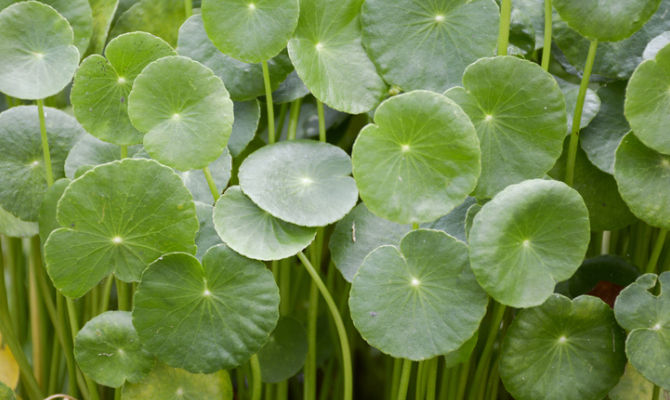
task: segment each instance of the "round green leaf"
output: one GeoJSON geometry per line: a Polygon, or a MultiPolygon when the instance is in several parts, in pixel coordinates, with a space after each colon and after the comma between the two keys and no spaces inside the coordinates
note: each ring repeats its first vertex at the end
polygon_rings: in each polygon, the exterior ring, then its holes
{"type": "MultiPolygon", "coordinates": [[[[18,106],[0,113],[0,154],[4,155],[0,159],[0,205],[3,209],[22,220],[29,222],[37,220],[39,208],[47,188],[46,175],[43,159],[38,110],[36,106],[18,106]]],[[[45,107],[45,119],[54,180],[64,177],[63,165],[68,152],[84,131],[75,119],[62,111],[45,107]]]]}
{"type": "Polygon", "coordinates": [[[589,125],[580,132],[580,144],[590,161],[601,170],[611,175],[614,173],[615,152],[623,136],[631,130],[624,116],[624,96],[627,82],[621,81],[603,85],[596,91],[601,100],[601,107],[599,112],[589,125]]]}
{"type": "Polygon", "coordinates": [[[537,64],[511,56],[480,59],[467,68],[463,77],[463,88],[454,88],[444,94],[460,105],[470,118],[476,129],[480,141],[482,157],[482,171],[475,193],[478,198],[490,198],[508,185],[532,178],[541,178],[554,164],[560,155],[566,133],[566,109],[564,97],[555,80],[537,64]]]}
{"type": "MultiPolygon", "coordinates": [[[[596,168],[587,158],[582,149],[578,147],[575,160],[573,188],[579,192],[588,208],[590,225],[592,231],[618,230],[634,222],[635,218],[620,195],[614,177],[596,168]]],[[[569,140],[566,139],[563,153],[552,170],[548,174],[558,180],[564,178],[567,162],[568,144],[569,140]]]]}
{"type": "Polygon", "coordinates": [[[82,57],[86,52],[90,42],[93,31],[93,21],[92,8],[88,0],[38,0],[41,2],[49,5],[66,18],[73,31],[74,44],[82,57]]]}
{"type": "Polygon", "coordinates": [[[239,182],[244,193],[262,209],[275,217],[294,224],[304,226],[324,226],[337,221],[346,215],[356,205],[358,194],[355,182],[349,175],[351,171],[351,159],[341,148],[329,144],[306,140],[283,141],[260,149],[245,159],[239,170],[239,182]]]}
{"type": "Polygon", "coordinates": [[[670,118],[665,111],[670,107],[670,93],[667,88],[670,84],[670,45],[659,51],[654,59],[647,60],[640,64],[631,77],[627,87],[624,108],[625,115],[638,139],[648,147],[664,154],[670,154],[670,137],[667,133],[667,128],[670,123],[670,118]]]}
{"type": "Polygon", "coordinates": [[[362,0],[344,0],[340,1],[322,0],[304,0],[300,2],[301,16],[294,36],[288,44],[289,54],[299,76],[315,97],[335,109],[353,114],[366,112],[375,107],[386,93],[386,85],[361,45],[361,31],[359,19],[359,12],[362,0]]]}
{"type": "Polygon", "coordinates": [[[376,248],[383,245],[398,245],[402,237],[410,230],[411,226],[398,224],[376,216],[369,211],[364,203],[360,203],[345,217],[337,223],[330,239],[329,246],[334,264],[342,274],[347,281],[351,282],[366,256],[376,248]]]}
{"type": "Polygon", "coordinates": [[[162,57],[149,64],[136,79],[128,99],[128,112],[132,123],[139,131],[144,132],[144,147],[151,157],[167,165],[183,171],[204,168],[221,155],[227,143],[232,129],[233,117],[233,104],[223,83],[212,71],[197,62],[181,56],[162,57]]]}
{"type": "Polygon", "coordinates": [[[77,363],[83,372],[98,383],[103,385],[117,388],[123,385],[125,381],[138,382],[154,367],[154,357],[143,349],[138,336],[132,324],[131,313],[122,311],[109,311],[95,317],[86,323],[76,336],[74,346],[74,353],[77,363]]]}
{"type": "Polygon", "coordinates": [[[385,0],[366,0],[363,5],[361,13],[361,20],[363,31],[363,44],[386,82],[396,85],[405,91],[424,89],[441,92],[449,88],[460,84],[463,72],[467,66],[479,58],[494,55],[498,33],[499,9],[493,0],[456,1],[446,0],[438,0],[427,3],[423,0],[400,0],[392,2],[385,0]]]}
{"type": "Polygon", "coordinates": [[[653,398],[652,397],[654,385],[646,379],[629,363],[626,366],[624,374],[618,384],[607,394],[611,400],[649,399],[653,398]]]}
{"type": "MultiPolygon", "coordinates": [[[[207,35],[203,24],[202,15],[198,14],[191,17],[180,27],[179,33],[178,50],[179,54],[193,59],[212,69],[215,74],[222,79],[230,93],[231,98],[236,101],[252,100],[265,94],[262,68],[260,64],[250,64],[243,62],[224,54],[216,48],[207,35]]],[[[272,90],[277,89],[293,68],[286,52],[282,52],[268,61],[269,76],[272,90]]]]}
{"type": "Polygon", "coordinates": [[[195,208],[192,197],[177,174],[153,160],[137,159],[124,159],[95,167],[73,181],[64,192],[58,204],[57,219],[62,227],[52,232],[45,245],[45,259],[48,272],[56,288],[69,297],[80,297],[111,272],[125,282],[138,281],[145,266],[164,253],[172,251],[195,252],[194,238],[198,227],[195,208]]]}
{"type": "Polygon", "coordinates": [[[660,50],[661,50],[669,44],[670,44],[670,31],[666,31],[653,38],[647,45],[643,53],[643,59],[645,60],[654,59],[660,50]]]}
{"type": "Polygon", "coordinates": [[[255,63],[268,60],[276,55],[285,48],[297,25],[299,16],[299,0],[202,0],[202,15],[205,28],[211,40],[221,52],[241,61],[255,63]]]}
{"type": "Polygon", "coordinates": [[[157,37],[145,32],[134,32],[115,37],[106,47],[106,59],[100,55],[96,54],[87,57],[76,72],[70,97],[75,115],[89,133],[101,140],[119,145],[137,144],[142,142],[142,134],[131,123],[128,117],[127,100],[133,86],[134,80],[146,65],[159,58],[176,54],[169,44],[157,37]]]}
{"type": "Polygon", "coordinates": [[[74,35],[68,21],[50,6],[34,1],[26,1],[11,5],[0,11],[0,91],[10,96],[25,99],[41,99],[58,93],[70,82],[77,68],[79,60],[79,52],[73,43],[74,35]]]}
{"type": "Polygon", "coordinates": [[[607,41],[617,41],[627,38],[637,31],[648,21],[658,8],[661,0],[630,0],[623,2],[610,3],[605,5],[599,0],[554,0],[553,6],[562,18],[570,27],[578,32],[583,36],[592,40],[607,41]]]}
{"type": "Polygon", "coordinates": [[[592,296],[581,296],[573,300],[554,293],[542,306],[520,311],[510,326],[503,341],[500,365],[500,374],[506,389],[518,400],[601,400],[614,387],[623,373],[626,362],[624,351],[624,335],[616,324],[613,313],[607,304],[592,296]]]}
{"type": "Polygon", "coordinates": [[[267,382],[274,383],[283,381],[295,375],[302,367],[305,361],[308,349],[306,332],[300,322],[290,317],[281,317],[278,322],[277,326],[266,344],[258,353],[258,358],[261,369],[261,374],[263,382],[267,382]]]}
{"type": "Polygon", "coordinates": [[[184,253],[171,253],[163,256],[149,266],[143,275],[134,298],[133,322],[146,349],[168,364],[194,372],[207,373],[236,367],[245,362],[266,343],[278,320],[279,293],[272,274],[262,263],[240,256],[224,245],[219,245],[208,250],[201,264],[194,256],[184,253]],[[183,345],[186,337],[189,345],[183,345]]]}
{"type": "Polygon", "coordinates": [[[667,206],[670,202],[670,156],[658,153],[642,144],[633,133],[629,133],[622,140],[617,150],[614,174],[621,196],[628,205],[633,214],[647,223],[653,226],[670,229],[670,210],[667,206]]]}
{"type": "MultiPolygon", "coordinates": [[[[203,170],[191,170],[193,171],[178,172],[187,187],[192,194],[195,201],[197,201],[209,204],[213,204],[213,198],[212,193],[204,174],[203,170]]],[[[226,147],[223,152],[223,154],[209,165],[209,168],[219,193],[226,187],[231,176],[232,164],[232,159],[226,147]]]]}
{"type": "Polygon", "coordinates": [[[209,248],[222,243],[215,229],[215,228],[212,216],[214,207],[209,204],[195,201],[197,215],[200,227],[196,235],[195,240],[197,247],[196,257],[201,261],[209,248]]]}
{"type": "MultiPolygon", "coordinates": [[[[120,146],[105,142],[98,139],[91,135],[85,134],[77,141],[68,154],[64,166],[65,176],[71,179],[73,179],[79,176],[89,169],[101,164],[121,159],[120,146]]],[[[129,157],[139,157],[145,154],[141,145],[128,146],[127,152],[129,157]]]]}
{"type": "Polygon", "coordinates": [[[316,234],[316,229],[292,224],[278,219],[260,208],[247,197],[237,185],[226,190],[217,202],[213,217],[216,230],[223,241],[235,251],[249,258],[260,260],[278,260],[292,256],[307,247],[313,240],[316,234]]]}
{"type": "Polygon", "coordinates": [[[588,211],[579,193],[562,182],[536,179],[509,186],[484,205],[475,217],[469,236],[471,265],[478,282],[498,302],[513,307],[522,308],[540,305],[552,294],[556,282],[568,279],[579,267],[588,247],[590,237],[588,211]]]}
{"type": "Polygon", "coordinates": [[[181,369],[169,367],[159,363],[144,380],[138,383],[124,385],[120,400],[145,400],[150,399],[173,400],[197,400],[210,399],[233,400],[233,390],[228,371],[221,371],[211,374],[193,374],[181,369]]]}
{"type": "Polygon", "coordinates": [[[615,312],[616,318],[620,325],[630,332],[626,341],[626,355],[633,366],[647,379],[666,390],[670,390],[670,295],[668,291],[670,287],[670,272],[665,272],[658,276],[651,274],[646,274],[640,277],[636,281],[621,292],[615,303],[615,312]],[[651,293],[658,284],[658,296],[651,293]]]}
{"type": "Polygon", "coordinates": [[[446,214],[456,206],[462,203],[475,186],[480,172],[480,152],[475,130],[467,116],[456,104],[440,94],[424,91],[415,91],[390,98],[382,103],[375,112],[375,124],[370,124],[361,130],[352,150],[353,172],[362,198],[369,210],[379,216],[398,223],[430,222],[446,214]]]}
{"type": "Polygon", "coordinates": [[[0,206],[0,234],[2,234],[13,237],[29,237],[38,234],[38,224],[35,222],[28,222],[16,217],[2,208],[0,206]]]}
{"type": "Polygon", "coordinates": [[[118,35],[129,32],[138,31],[144,31],[160,37],[169,43],[173,46],[177,44],[178,30],[179,26],[186,20],[184,0],[134,0],[131,4],[118,18],[109,36],[113,38],[118,35]]]}
{"type": "Polygon", "coordinates": [[[367,256],[353,281],[349,301],[353,322],[364,339],[371,345],[392,356],[416,360],[428,359],[457,349],[473,336],[486,311],[487,297],[476,282],[468,264],[467,245],[441,231],[419,229],[409,232],[401,241],[399,246],[381,246],[367,256]]]}
{"type": "Polygon", "coordinates": [[[234,121],[230,138],[227,145],[231,155],[236,158],[244,150],[254,137],[260,120],[260,103],[256,100],[244,102],[234,102],[234,121]]]}

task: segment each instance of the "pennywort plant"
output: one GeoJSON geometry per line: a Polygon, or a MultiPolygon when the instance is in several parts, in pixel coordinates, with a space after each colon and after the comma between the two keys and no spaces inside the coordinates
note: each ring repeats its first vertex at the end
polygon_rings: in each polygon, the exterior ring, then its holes
{"type": "Polygon", "coordinates": [[[0,257],[0,399],[164,400],[177,399],[599,400],[664,399],[670,391],[670,245],[665,244],[670,223],[670,0],[395,0],[0,0],[0,257]]]}

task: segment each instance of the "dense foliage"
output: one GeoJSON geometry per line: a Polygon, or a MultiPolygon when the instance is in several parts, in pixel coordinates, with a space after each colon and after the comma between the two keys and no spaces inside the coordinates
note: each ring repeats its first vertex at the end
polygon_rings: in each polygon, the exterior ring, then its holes
{"type": "Polygon", "coordinates": [[[660,400],[670,389],[670,205],[670,0],[331,0],[0,0],[0,299],[0,399],[231,399],[600,400],[660,400]]]}

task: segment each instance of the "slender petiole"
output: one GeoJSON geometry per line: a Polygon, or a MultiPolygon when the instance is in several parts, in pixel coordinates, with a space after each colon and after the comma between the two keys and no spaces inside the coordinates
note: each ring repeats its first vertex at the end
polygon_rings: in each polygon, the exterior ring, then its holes
{"type": "Polygon", "coordinates": [[[545,12],[544,39],[541,66],[546,71],[548,71],[549,67],[551,53],[552,33],[552,0],[545,0],[545,12]]]}
{"type": "Polygon", "coordinates": [[[266,61],[261,62],[263,74],[264,82],[267,110],[268,124],[267,122],[268,130],[268,138],[269,144],[273,144],[276,140],[275,135],[275,131],[274,108],[272,94],[271,84],[268,65],[266,61]]]}
{"type": "Polygon", "coordinates": [[[37,103],[38,112],[40,127],[42,148],[45,167],[47,185],[52,186],[54,181],[49,147],[46,127],[45,120],[43,100],[39,99],[37,103]]]}

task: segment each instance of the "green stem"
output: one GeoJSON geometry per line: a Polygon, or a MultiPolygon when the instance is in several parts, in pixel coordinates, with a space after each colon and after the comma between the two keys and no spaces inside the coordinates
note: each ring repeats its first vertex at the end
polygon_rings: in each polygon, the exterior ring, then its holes
{"type": "Polygon", "coordinates": [[[438,364],[439,358],[436,357],[431,360],[429,360],[429,364],[427,366],[426,377],[426,381],[425,400],[434,400],[436,396],[437,378],[438,368],[438,364]]]}
{"type": "Polygon", "coordinates": [[[128,293],[128,286],[123,282],[117,278],[115,278],[116,289],[117,295],[117,305],[119,311],[129,311],[130,307],[128,301],[129,296],[128,293]]]}
{"type": "Polygon", "coordinates": [[[667,235],[667,229],[660,229],[657,237],[645,271],[647,273],[654,273],[657,269],[657,264],[665,242],[667,235]]]}
{"type": "Polygon", "coordinates": [[[37,279],[38,268],[42,267],[41,262],[40,245],[39,236],[34,236],[31,240],[30,244],[29,269],[28,273],[30,316],[31,329],[32,351],[33,371],[39,385],[44,389],[44,383],[42,379],[44,368],[44,349],[42,345],[42,335],[45,333],[42,324],[41,305],[37,279]]]}
{"type": "Polygon", "coordinates": [[[426,367],[429,360],[423,360],[418,362],[416,377],[415,392],[415,400],[424,400],[425,394],[425,389],[426,367]]]}
{"type": "Polygon", "coordinates": [[[39,99],[37,102],[38,113],[40,126],[42,149],[43,150],[44,164],[46,175],[46,179],[48,186],[52,186],[54,181],[53,176],[51,160],[49,147],[47,133],[45,121],[43,100],[39,99]]]}
{"type": "Polygon", "coordinates": [[[544,34],[544,40],[541,65],[544,70],[548,71],[549,67],[551,51],[552,35],[552,0],[545,0],[545,8],[544,15],[545,19],[544,34]]]}
{"type": "Polygon", "coordinates": [[[268,124],[267,122],[268,130],[268,138],[269,144],[275,143],[275,132],[274,109],[270,77],[269,73],[269,69],[266,60],[261,62],[264,81],[266,101],[268,124]]]}
{"type": "Polygon", "coordinates": [[[469,378],[472,360],[472,355],[465,364],[461,367],[460,374],[458,381],[458,386],[457,395],[454,399],[463,399],[467,388],[467,383],[469,378]]]}
{"type": "Polygon", "coordinates": [[[258,358],[256,354],[251,357],[250,362],[252,377],[252,385],[251,400],[260,400],[262,393],[262,388],[261,373],[260,366],[258,358]]]}
{"type": "Polygon", "coordinates": [[[184,2],[185,18],[188,19],[192,14],[192,0],[184,0],[184,2]]]}
{"type": "Polygon", "coordinates": [[[484,348],[478,361],[474,376],[473,377],[473,382],[470,386],[472,390],[469,394],[468,398],[472,400],[477,398],[477,395],[480,390],[485,390],[484,384],[486,377],[486,372],[488,368],[494,346],[506,308],[505,306],[492,300],[493,302],[493,308],[491,312],[491,321],[484,348]]]}
{"type": "Polygon", "coordinates": [[[289,103],[283,103],[280,108],[278,121],[277,122],[276,135],[279,140],[281,140],[281,138],[285,122],[288,109],[289,105],[289,103]]]}
{"type": "Polygon", "coordinates": [[[318,293],[318,289],[314,280],[312,280],[310,284],[308,304],[309,307],[308,312],[307,331],[308,343],[308,350],[304,368],[304,400],[314,400],[316,396],[316,335],[318,311],[319,300],[318,293]]]}
{"type": "Polygon", "coordinates": [[[74,363],[74,358],[72,350],[71,350],[69,337],[66,337],[66,326],[67,324],[65,312],[63,305],[64,296],[58,293],[56,294],[56,314],[58,322],[55,326],[57,326],[61,333],[63,341],[62,342],[63,350],[66,357],[66,364],[68,371],[68,376],[69,394],[75,398],[79,395],[78,377],[76,367],[74,363]]]}
{"type": "Polygon", "coordinates": [[[595,59],[598,44],[598,40],[592,40],[590,45],[582,79],[574,112],[571,130],[568,153],[566,171],[565,181],[569,186],[573,186],[574,180],[574,173],[575,163],[579,140],[578,136],[585,99],[595,59]]]}
{"type": "Polygon", "coordinates": [[[205,177],[212,195],[214,200],[214,202],[218,201],[220,194],[216,186],[216,184],[209,168],[210,167],[204,167],[203,170],[205,177]]]}
{"type": "Polygon", "coordinates": [[[288,129],[287,136],[287,140],[294,140],[297,135],[297,129],[302,101],[302,98],[297,98],[291,105],[289,119],[288,129]]]}
{"type": "Polygon", "coordinates": [[[109,302],[111,291],[112,286],[114,282],[114,276],[110,275],[105,281],[101,295],[99,308],[98,310],[98,314],[105,312],[109,306],[109,302]]]}
{"type": "Polygon", "coordinates": [[[123,159],[127,158],[128,156],[128,146],[126,145],[121,145],[120,148],[120,158],[123,159]]]}
{"type": "Polygon", "coordinates": [[[408,359],[403,359],[403,361],[399,384],[396,399],[399,400],[405,400],[407,397],[407,393],[409,385],[410,378],[412,367],[412,361],[408,359]]]}
{"type": "Polygon", "coordinates": [[[502,0],[501,7],[500,21],[499,30],[499,34],[497,44],[497,55],[502,56],[507,55],[507,51],[509,40],[509,36],[511,13],[511,0],[502,0]]]}
{"type": "MultiPolygon", "coordinates": [[[[78,314],[73,300],[66,297],[66,303],[71,334],[73,342],[79,330],[79,325],[77,316],[78,314]]],[[[98,400],[98,394],[96,386],[88,376],[84,375],[85,386],[87,387],[88,391],[88,395],[89,399],[94,400],[98,400]]]]}
{"type": "Polygon", "coordinates": [[[402,364],[402,359],[394,358],[393,361],[392,374],[391,389],[389,398],[395,400],[397,397],[397,392],[399,384],[402,364]]]}
{"type": "Polygon", "coordinates": [[[336,327],[340,342],[342,354],[344,389],[343,400],[351,400],[353,395],[353,380],[351,356],[347,334],[342,318],[334,301],[317,272],[309,261],[302,252],[298,252],[297,256],[306,268],[312,279],[316,284],[328,307],[336,327]]]}
{"type": "Polygon", "coordinates": [[[316,99],[317,108],[318,116],[319,136],[319,140],[322,142],[326,142],[326,132],[325,123],[324,106],[322,102],[320,100],[316,99]]]}
{"type": "Polygon", "coordinates": [[[651,399],[654,400],[660,400],[661,398],[661,390],[659,386],[658,385],[654,385],[651,399]]]}

